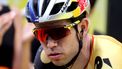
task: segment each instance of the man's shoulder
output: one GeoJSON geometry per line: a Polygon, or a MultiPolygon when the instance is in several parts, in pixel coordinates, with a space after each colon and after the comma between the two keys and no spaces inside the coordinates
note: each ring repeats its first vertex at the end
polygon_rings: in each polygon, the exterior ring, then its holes
{"type": "Polygon", "coordinates": [[[122,67],[122,62],[121,64],[122,58],[122,53],[121,55],[122,51],[122,43],[121,43],[114,38],[109,36],[98,35],[94,35],[96,36],[93,36],[93,41],[94,39],[93,43],[93,47],[92,48],[90,60],[87,68],[90,69],[94,69],[92,68],[98,69],[102,69],[100,68],[105,69],[121,69],[122,67]]]}
{"type": "Polygon", "coordinates": [[[118,56],[119,53],[121,56],[121,59],[122,57],[121,52],[122,54],[122,43],[121,43],[117,40],[114,38],[109,36],[99,35],[95,35],[94,37],[93,50],[97,52],[101,55],[105,55],[106,56],[108,54],[110,54],[110,56],[115,55],[113,56],[118,56]]]}
{"type": "Polygon", "coordinates": [[[110,36],[104,35],[94,35],[94,44],[95,46],[105,48],[103,47],[111,49],[113,48],[116,49],[121,49],[122,51],[122,43],[117,40],[114,38],[110,36]]]}

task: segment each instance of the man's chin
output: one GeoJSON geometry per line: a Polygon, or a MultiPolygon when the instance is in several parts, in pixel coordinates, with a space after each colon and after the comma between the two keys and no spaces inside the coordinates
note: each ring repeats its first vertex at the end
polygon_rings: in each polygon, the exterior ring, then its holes
{"type": "Polygon", "coordinates": [[[66,65],[66,63],[59,61],[52,61],[53,64],[57,66],[62,66],[66,65]]]}

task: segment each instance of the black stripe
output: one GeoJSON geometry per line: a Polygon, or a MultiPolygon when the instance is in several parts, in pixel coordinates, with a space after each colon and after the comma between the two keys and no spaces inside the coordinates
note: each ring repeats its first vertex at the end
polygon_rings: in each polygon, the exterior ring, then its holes
{"type": "Polygon", "coordinates": [[[61,9],[64,4],[64,2],[60,2],[60,3],[55,4],[52,9],[50,13],[50,15],[53,15],[58,13],[61,9]]]}
{"type": "Polygon", "coordinates": [[[44,12],[46,11],[47,7],[49,4],[50,0],[44,0],[44,3],[43,4],[41,16],[43,16],[44,12]]]}
{"type": "Polygon", "coordinates": [[[67,8],[67,12],[70,12],[76,9],[78,5],[78,2],[72,2],[70,6],[67,8]]]}

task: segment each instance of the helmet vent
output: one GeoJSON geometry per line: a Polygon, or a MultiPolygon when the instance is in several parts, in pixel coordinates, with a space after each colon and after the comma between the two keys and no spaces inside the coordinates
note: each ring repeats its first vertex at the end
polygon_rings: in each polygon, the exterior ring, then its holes
{"type": "Polygon", "coordinates": [[[64,2],[60,2],[62,3],[58,3],[54,5],[50,13],[50,15],[53,15],[58,13],[61,9],[64,4],[64,2]]]}
{"type": "Polygon", "coordinates": [[[41,16],[43,16],[44,12],[45,12],[47,7],[49,4],[50,0],[44,0],[44,3],[43,4],[41,16]]]}
{"type": "Polygon", "coordinates": [[[70,6],[68,7],[66,12],[68,12],[72,11],[76,9],[78,5],[78,2],[72,2],[70,6]]]}
{"type": "Polygon", "coordinates": [[[38,11],[37,0],[33,0],[35,1],[32,3],[34,3],[33,8],[34,6],[33,10],[34,9],[36,17],[38,15],[38,11]]]}

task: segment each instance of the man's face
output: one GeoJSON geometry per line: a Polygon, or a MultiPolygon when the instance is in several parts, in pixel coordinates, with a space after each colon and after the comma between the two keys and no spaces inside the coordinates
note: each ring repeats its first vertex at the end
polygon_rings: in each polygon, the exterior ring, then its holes
{"type": "MultiPolygon", "coordinates": [[[[58,66],[61,66],[66,64],[72,60],[72,59],[78,52],[79,47],[77,38],[75,29],[73,28],[71,28],[68,33],[69,34],[65,35],[66,36],[59,39],[55,39],[54,37],[54,40],[52,36],[52,39],[48,34],[47,32],[47,35],[44,41],[40,41],[45,52],[48,57],[52,62],[54,64],[58,66]]],[[[68,21],[64,20],[60,21],[58,21],[56,22],[55,20],[55,23],[50,25],[50,29],[53,24],[53,27],[59,27],[57,26],[61,27],[59,26],[63,27],[62,26],[70,24],[68,21]]],[[[53,31],[50,33],[58,33],[59,36],[63,36],[61,35],[65,33],[63,32],[59,30],[58,30],[54,32],[53,30],[55,30],[58,28],[54,28],[50,31],[53,31]]],[[[49,26],[48,24],[47,26],[49,26]]]]}

